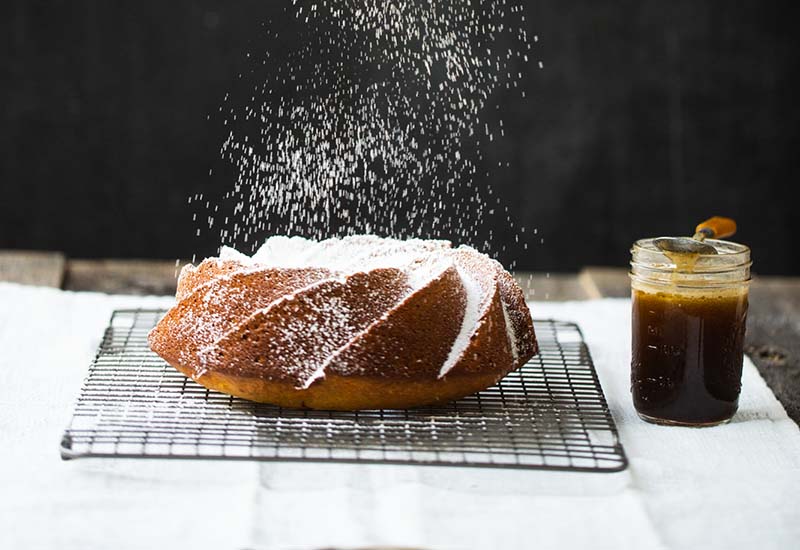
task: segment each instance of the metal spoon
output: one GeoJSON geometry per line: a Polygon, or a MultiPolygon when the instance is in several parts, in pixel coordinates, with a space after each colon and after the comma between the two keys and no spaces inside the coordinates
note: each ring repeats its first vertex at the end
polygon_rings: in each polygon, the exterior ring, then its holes
{"type": "Polygon", "coordinates": [[[685,254],[690,254],[713,255],[718,253],[715,247],[703,242],[706,238],[715,238],[719,239],[731,236],[735,233],[737,228],[735,221],[729,218],[715,216],[703,222],[697,226],[693,237],[663,237],[655,239],[653,242],[656,247],[665,252],[685,254]]]}

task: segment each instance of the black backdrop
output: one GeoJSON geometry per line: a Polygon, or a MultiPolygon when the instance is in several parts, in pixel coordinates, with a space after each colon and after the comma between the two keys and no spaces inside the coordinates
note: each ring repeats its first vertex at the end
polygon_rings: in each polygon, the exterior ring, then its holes
{"type": "MultiPolygon", "coordinates": [[[[800,259],[790,233],[790,221],[796,220],[794,196],[800,173],[800,37],[790,12],[793,2],[763,1],[631,0],[612,2],[526,0],[529,33],[540,37],[532,56],[545,67],[530,66],[522,84],[529,98],[506,103],[506,138],[495,142],[487,157],[508,159],[511,168],[493,173],[491,180],[519,224],[539,232],[525,237],[533,245],[525,251],[503,224],[494,228],[498,240],[510,244],[500,260],[516,260],[518,268],[557,271],[575,270],[583,265],[625,265],[631,241],[641,236],[690,232],[694,223],[709,214],[729,214],[740,222],[739,240],[752,246],[758,273],[800,274],[800,259]]],[[[225,131],[213,116],[246,65],[245,53],[264,47],[261,27],[290,0],[90,2],[9,0],[3,4],[0,31],[5,44],[0,54],[0,248],[59,249],[74,257],[185,257],[212,252],[215,243],[196,237],[187,198],[194,193],[212,194],[230,183],[207,173],[217,163],[225,131]]]]}

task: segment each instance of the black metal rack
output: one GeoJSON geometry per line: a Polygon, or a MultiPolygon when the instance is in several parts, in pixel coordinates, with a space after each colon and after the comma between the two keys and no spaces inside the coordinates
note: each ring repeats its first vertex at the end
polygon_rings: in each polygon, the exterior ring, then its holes
{"type": "Polygon", "coordinates": [[[451,404],[407,410],[384,410],[349,412],[292,410],[251,402],[205,389],[176,371],[148,348],[147,334],[165,312],[160,310],[125,310],[115,311],[79,397],[72,420],[61,441],[61,458],[95,457],[290,460],[527,468],[603,472],[623,471],[628,463],[580,329],[575,324],[550,320],[534,321],[541,352],[522,368],[504,378],[498,385],[451,404]]]}

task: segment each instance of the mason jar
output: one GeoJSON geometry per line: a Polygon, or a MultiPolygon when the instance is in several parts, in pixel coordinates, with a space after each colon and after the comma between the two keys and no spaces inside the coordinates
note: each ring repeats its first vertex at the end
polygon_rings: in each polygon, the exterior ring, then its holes
{"type": "Polygon", "coordinates": [[[728,422],[736,412],[740,393],[751,261],[749,247],[732,242],[710,239],[703,241],[716,249],[717,254],[696,254],[665,252],[656,247],[653,239],[641,239],[631,249],[632,331],[631,390],[635,409],[642,419],[659,424],[690,426],[712,426],[728,422]]]}

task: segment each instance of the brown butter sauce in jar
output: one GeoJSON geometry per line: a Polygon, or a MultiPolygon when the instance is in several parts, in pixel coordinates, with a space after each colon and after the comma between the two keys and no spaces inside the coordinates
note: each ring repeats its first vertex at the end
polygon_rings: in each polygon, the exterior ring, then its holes
{"type": "Polygon", "coordinates": [[[719,251],[714,255],[664,253],[654,246],[652,238],[635,242],[632,252],[632,344],[631,389],[634,405],[640,417],[653,423],[692,426],[710,426],[727,422],[736,413],[740,391],[750,272],[750,253],[746,246],[724,241],[706,240],[719,251]]]}

